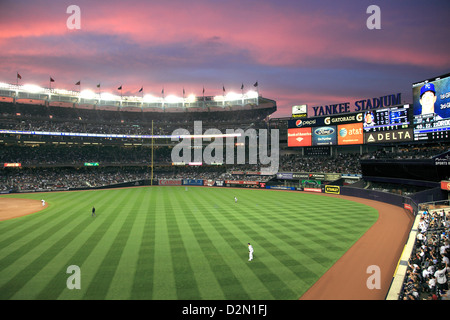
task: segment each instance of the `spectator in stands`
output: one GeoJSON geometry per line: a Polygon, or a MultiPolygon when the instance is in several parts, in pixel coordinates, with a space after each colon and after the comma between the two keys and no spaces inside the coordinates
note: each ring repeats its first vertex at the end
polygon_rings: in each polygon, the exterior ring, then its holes
{"type": "Polygon", "coordinates": [[[435,272],[434,276],[436,277],[436,281],[437,291],[438,295],[444,294],[448,289],[447,274],[450,270],[450,268],[445,264],[441,263],[439,266],[438,270],[435,272]]]}

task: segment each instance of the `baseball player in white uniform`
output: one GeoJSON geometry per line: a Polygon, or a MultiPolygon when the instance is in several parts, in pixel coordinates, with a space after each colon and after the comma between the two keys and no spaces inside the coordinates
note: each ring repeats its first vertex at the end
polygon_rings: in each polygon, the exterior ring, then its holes
{"type": "Polygon", "coordinates": [[[254,250],[251,244],[249,242],[248,244],[249,254],[249,258],[248,262],[249,261],[253,260],[253,254],[254,250]]]}
{"type": "Polygon", "coordinates": [[[45,200],[43,199],[41,200],[42,206],[45,206],[45,200]]]}

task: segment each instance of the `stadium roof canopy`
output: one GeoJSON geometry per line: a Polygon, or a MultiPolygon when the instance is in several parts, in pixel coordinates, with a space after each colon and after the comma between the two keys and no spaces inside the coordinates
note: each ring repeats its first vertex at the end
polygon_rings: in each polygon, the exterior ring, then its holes
{"type": "Polygon", "coordinates": [[[238,94],[231,92],[218,96],[204,96],[198,97],[194,95],[190,95],[186,97],[178,97],[174,95],[163,96],[163,94],[159,97],[150,95],[134,96],[129,96],[115,95],[107,92],[103,92],[98,88],[97,92],[89,89],[79,91],[74,91],[62,89],[50,88],[44,88],[36,85],[28,84],[21,85],[15,84],[0,83],[0,101],[39,104],[53,106],[82,108],[83,109],[112,110],[130,111],[173,112],[214,110],[221,111],[239,109],[254,109],[275,107],[277,103],[273,100],[264,98],[257,92],[252,90],[238,94]]]}

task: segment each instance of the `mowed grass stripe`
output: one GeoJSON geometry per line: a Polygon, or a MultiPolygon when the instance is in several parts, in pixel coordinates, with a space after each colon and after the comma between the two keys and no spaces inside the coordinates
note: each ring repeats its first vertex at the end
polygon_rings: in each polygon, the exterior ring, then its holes
{"type": "Polygon", "coordinates": [[[185,232],[188,227],[179,221],[183,221],[178,218],[184,215],[183,210],[178,210],[181,208],[175,204],[176,200],[175,194],[177,190],[173,189],[166,189],[168,192],[165,197],[171,199],[166,206],[168,232],[170,235],[169,240],[174,272],[175,286],[176,293],[179,300],[190,300],[198,298],[200,294],[197,283],[185,244],[184,240],[187,241],[185,232]],[[181,224],[181,228],[183,232],[180,229],[179,224],[181,224]]]}
{"type": "Polygon", "coordinates": [[[148,211],[144,214],[142,226],[144,227],[140,239],[136,239],[140,244],[134,277],[130,294],[130,299],[135,300],[152,299],[153,295],[153,277],[155,260],[154,258],[155,238],[156,197],[157,199],[158,188],[145,188],[146,193],[143,203],[143,208],[148,208],[148,211]]]}
{"type": "Polygon", "coordinates": [[[120,299],[125,300],[131,298],[134,280],[138,262],[142,239],[144,231],[146,217],[151,213],[149,210],[149,205],[148,188],[140,188],[139,201],[136,201],[131,213],[129,213],[135,215],[133,223],[129,232],[128,238],[125,245],[119,261],[107,295],[105,299],[120,299]]]}
{"type": "Polygon", "coordinates": [[[122,251],[129,233],[130,225],[136,215],[130,214],[130,209],[138,198],[136,195],[136,190],[130,189],[112,190],[110,197],[110,204],[104,209],[99,209],[103,214],[93,218],[99,218],[104,216],[107,219],[114,218],[113,222],[104,233],[101,239],[98,242],[90,244],[96,247],[87,258],[81,268],[84,280],[87,273],[88,283],[83,286],[87,289],[83,290],[83,299],[105,299],[112,279],[114,275],[122,251]]]}
{"type": "Polygon", "coordinates": [[[59,273],[55,281],[59,283],[63,282],[63,285],[56,288],[51,285],[41,292],[42,299],[50,290],[52,293],[49,299],[61,299],[65,300],[72,299],[82,299],[96,269],[86,262],[91,256],[99,244],[106,235],[111,226],[116,221],[118,214],[111,214],[110,206],[114,206],[116,202],[122,200],[114,193],[105,193],[105,191],[90,191],[96,195],[89,204],[89,211],[85,213],[85,218],[91,222],[89,226],[80,232],[78,237],[74,243],[67,247],[70,256],[66,260],[67,262],[63,265],[64,272],[59,273]],[[67,288],[66,281],[69,276],[66,272],[68,266],[75,265],[79,267],[81,272],[81,290],[71,290],[67,288]],[[91,210],[92,206],[96,206],[96,217],[91,217],[91,210]]]}
{"type": "Polygon", "coordinates": [[[153,272],[153,286],[152,299],[159,300],[169,300],[176,299],[176,287],[174,275],[174,269],[172,260],[170,243],[169,239],[171,236],[167,227],[166,201],[168,200],[164,187],[158,189],[157,205],[155,209],[155,233],[154,260],[155,262],[153,272]]]}
{"type": "Polygon", "coordinates": [[[184,228],[183,227],[184,232],[181,234],[185,249],[187,252],[187,259],[189,259],[193,275],[195,279],[199,294],[195,299],[225,299],[222,288],[218,282],[215,274],[211,268],[207,254],[211,254],[211,252],[205,253],[203,246],[205,238],[200,236],[198,231],[201,227],[193,217],[193,211],[189,205],[185,202],[185,197],[196,193],[184,194],[186,190],[177,189],[173,196],[177,200],[173,202],[174,211],[179,213],[174,216],[184,228]]]}
{"type": "Polygon", "coordinates": [[[139,245],[138,239],[140,239],[141,228],[142,224],[137,218],[142,216],[146,213],[141,213],[145,191],[144,189],[140,188],[133,191],[132,196],[127,202],[127,211],[120,214],[125,216],[125,221],[121,227],[109,251],[102,264],[108,266],[110,280],[105,280],[106,286],[109,286],[103,297],[99,299],[129,299],[130,291],[136,266],[137,256],[139,245]]]}
{"type": "Polygon", "coordinates": [[[204,198],[198,194],[196,188],[193,194],[187,195],[184,199],[187,207],[194,208],[188,211],[186,217],[191,225],[198,244],[202,250],[210,269],[215,276],[217,282],[220,286],[225,299],[230,300],[247,300],[252,298],[250,293],[254,286],[248,286],[248,282],[256,283],[252,280],[258,280],[250,276],[243,279],[241,270],[243,266],[239,264],[242,260],[229,245],[214,228],[205,217],[215,213],[203,208],[204,198]],[[240,265],[237,268],[236,264],[240,265]]]}

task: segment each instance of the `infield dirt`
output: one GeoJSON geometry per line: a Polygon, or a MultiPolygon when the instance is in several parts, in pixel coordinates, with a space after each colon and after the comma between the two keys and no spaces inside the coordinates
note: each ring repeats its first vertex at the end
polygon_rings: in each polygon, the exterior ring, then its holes
{"type": "Polygon", "coordinates": [[[48,204],[43,207],[41,201],[37,200],[30,199],[8,198],[0,198],[0,221],[6,220],[23,216],[37,212],[46,208],[48,204]]]}

